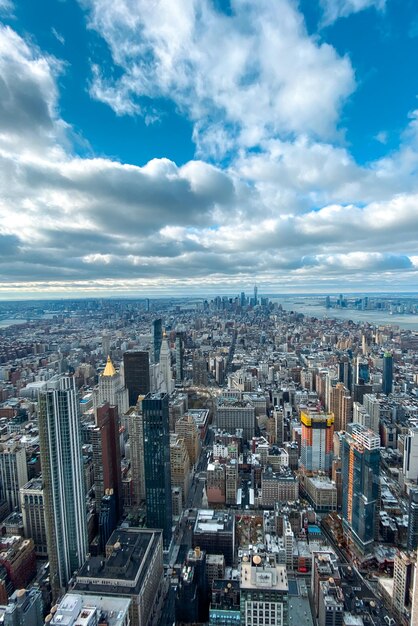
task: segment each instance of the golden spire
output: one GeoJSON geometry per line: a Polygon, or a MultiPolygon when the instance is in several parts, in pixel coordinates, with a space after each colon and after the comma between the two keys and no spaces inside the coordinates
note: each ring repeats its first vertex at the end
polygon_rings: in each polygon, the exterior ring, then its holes
{"type": "Polygon", "coordinates": [[[110,377],[115,375],[116,373],[116,371],[111,360],[110,356],[108,356],[106,366],[102,374],[102,376],[110,377]]]}

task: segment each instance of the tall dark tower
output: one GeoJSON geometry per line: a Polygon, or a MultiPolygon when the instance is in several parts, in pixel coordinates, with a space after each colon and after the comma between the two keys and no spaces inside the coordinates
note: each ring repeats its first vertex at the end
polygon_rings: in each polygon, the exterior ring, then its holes
{"type": "Polygon", "coordinates": [[[393,355],[389,352],[384,352],[383,363],[382,387],[382,391],[385,395],[389,395],[392,391],[393,375],[393,355]]]}
{"type": "Polygon", "coordinates": [[[122,494],[121,461],[119,430],[120,423],[117,408],[106,403],[97,408],[96,419],[96,425],[91,435],[93,452],[93,461],[95,477],[95,491],[97,512],[99,510],[102,498],[110,491],[114,494],[116,519],[120,518],[123,509],[122,494]]]}
{"type": "Polygon", "coordinates": [[[154,354],[154,363],[159,363],[161,345],[162,343],[162,322],[161,318],[154,320],[153,325],[153,332],[154,354]]]}
{"type": "Polygon", "coordinates": [[[417,549],[418,545],[418,489],[411,489],[409,495],[408,525],[407,548],[409,551],[413,551],[417,549]]]}
{"type": "Polygon", "coordinates": [[[171,487],[170,450],[169,419],[169,411],[168,394],[150,393],[142,400],[144,452],[144,465],[146,500],[147,518],[147,527],[163,529],[163,543],[165,550],[169,547],[172,535],[172,510],[171,487]]]}
{"type": "Polygon", "coordinates": [[[132,351],[134,350],[125,352],[123,356],[124,364],[124,370],[125,386],[128,390],[130,406],[136,406],[139,395],[146,395],[150,390],[150,378],[149,357],[149,353],[145,351],[132,351]]]}
{"type": "Polygon", "coordinates": [[[182,382],[184,378],[184,337],[182,332],[178,332],[176,335],[175,347],[176,359],[176,385],[182,382]]]}

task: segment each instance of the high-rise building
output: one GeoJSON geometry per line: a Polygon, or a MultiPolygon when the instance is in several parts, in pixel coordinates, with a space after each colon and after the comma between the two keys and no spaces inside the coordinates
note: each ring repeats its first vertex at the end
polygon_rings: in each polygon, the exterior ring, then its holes
{"type": "Polygon", "coordinates": [[[205,356],[194,352],[192,365],[193,371],[192,375],[193,377],[193,384],[197,386],[207,386],[208,382],[208,376],[207,361],[205,356]]]}
{"type": "Polygon", "coordinates": [[[171,364],[171,353],[166,334],[164,333],[162,340],[160,351],[159,363],[164,383],[163,388],[164,386],[163,392],[169,394],[173,391],[174,386],[174,382],[172,377],[171,364]]]}
{"type": "Polygon", "coordinates": [[[418,428],[409,428],[408,432],[405,436],[404,441],[403,469],[404,479],[416,482],[418,479],[418,428]]]}
{"type": "Polygon", "coordinates": [[[343,382],[345,386],[350,392],[352,389],[352,377],[353,379],[352,370],[352,365],[350,360],[348,356],[344,356],[339,363],[339,382],[343,382]]]}
{"type": "Polygon", "coordinates": [[[9,598],[9,602],[5,609],[3,621],[4,626],[43,626],[44,622],[43,617],[43,606],[42,593],[40,589],[33,588],[28,590],[24,589],[20,589],[14,592],[12,596],[9,598]]]}
{"type": "Polygon", "coordinates": [[[92,443],[95,487],[96,507],[99,512],[102,498],[109,489],[115,495],[116,514],[118,518],[122,513],[122,494],[121,461],[119,430],[119,418],[117,408],[106,403],[96,409],[96,423],[95,427],[91,432],[91,439],[92,443]]]}
{"type": "Polygon", "coordinates": [[[399,552],[395,557],[394,564],[393,589],[392,604],[395,611],[400,619],[404,617],[410,606],[410,593],[412,585],[416,560],[415,556],[409,555],[403,552],[399,552]]]}
{"type": "Polygon", "coordinates": [[[162,321],[160,318],[153,321],[153,335],[154,357],[154,363],[159,363],[160,353],[163,333],[162,335],[162,321]]]}
{"type": "Polygon", "coordinates": [[[319,598],[318,626],[343,626],[344,596],[342,589],[336,585],[334,580],[332,578],[327,581],[320,581],[319,598]]]}
{"type": "Polygon", "coordinates": [[[178,418],[175,423],[175,432],[184,439],[189,458],[191,467],[195,465],[199,459],[201,443],[199,429],[192,415],[185,414],[178,418]]]}
{"type": "Polygon", "coordinates": [[[349,391],[345,386],[344,383],[339,382],[336,386],[331,388],[330,393],[330,412],[334,414],[334,431],[346,430],[346,425],[352,421],[353,401],[349,391]]]}
{"type": "Polygon", "coordinates": [[[81,567],[85,560],[87,552],[87,534],[85,494],[80,429],[79,406],[74,377],[58,376],[48,381],[46,388],[40,392],[38,405],[39,417],[39,436],[43,484],[48,553],[50,568],[50,580],[54,595],[58,595],[60,589],[65,588],[73,573],[81,567]]]}
{"type": "Polygon", "coordinates": [[[128,417],[128,427],[129,433],[130,455],[132,482],[132,507],[138,507],[145,498],[145,480],[144,457],[143,419],[142,408],[136,407],[129,410],[128,417]]]}
{"type": "Polygon", "coordinates": [[[24,448],[14,440],[10,440],[0,446],[0,493],[1,499],[6,500],[11,511],[20,509],[19,489],[25,485],[28,481],[28,476],[26,458],[26,452],[24,448]]]}
{"type": "Polygon", "coordinates": [[[158,528],[163,530],[163,540],[164,548],[168,549],[172,536],[172,516],[170,450],[169,417],[168,394],[147,394],[142,402],[144,451],[144,466],[147,516],[147,527],[152,528],[158,528]]]}
{"type": "Polygon", "coordinates": [[[316,472],[321,471],[329,473],[332,467],[334,424],[334,416],[330,414],[312,412],[303,410],[301,413],[301,464],[306,472],[316,472]]]}
{"type": "Polygon", "coordinates": [[[176,337],[175,343],[176,365],[176,384],[181,384],[184,379],[184,333],[180,332],[177,332],[176,337]]]}
{"type": "Polygon", "coordinates": [[[374,542],[376,529],[376,518],[378,511],[380,458],[380,437],[371,430],[359,424],[349,424],[342,440],[341,450],[342,462],[342,481],[344,486],[342,507],[344,531],[348,538],[361,553],[367,553],[372,547],[374,542]]]}
{"type": "Polygon", "coordinates": [[[220,396],[218,399],[216,407],[216,426],[234,435],[237,428],[242,428],[244,440],[251,440],[255,433],[255,426],[256,422],[255,415],[255,407],[250,401],[238,399],[235,397],[220,396]]]}
{"type": "Polygon", "coordinates": [[[42,558],[47,557],[47,538],[45,524],[44,497],[41,478],[34,478],[20,489],[20,496],[24,533],[26,538],[32,538],[34,542],[36,555],[42,558]]]}
{"type": "Polygon", "coordinates": [[[182,493],[182,502],[184,507],[189,492],[190,474],[190,462],[184,439],[175,434],[170,434],[170,455],[171,477],[171,483],[172,487],[177,487],[181,489],[182,493]]]}
{"type": "Polygon", "coordinates": [[[389,395],[392,391],[393,379],[393,355],[389,352],[385,352],[383,358],[383,363],[382,386],[382,391],[385,395],[389,395]]]}
{"type": "Polygon", "coordinates": [[[369,363],[367,359],[359,355],[356,360],[356,364],[355,381],[356,384],[367,384],[370,378],[369,363]]]}
{"type": "Polygon", "coordinates": [[[120,415],[123,415],[127,411],[129,407],[128,392],[124,386],[119,373],[115,368],[109,356],[104,371],[100,374],[98,388],[95,400],[95,407],[99,406],[107,402],[109,405],[117,407],[120,415]]]}
{"type": "Polygon", "coordinates": [[[277,626],[288,626],[288,585],[287,574],[285,565],[278,565],[273,554],[269,555],[258,553],[244,556],[241,563],[241,576],[240,581],[241,593],[240,600],[241,622],[242,626],[263,626],[268,623],[277,626]]]}
{"type": "Polygon", "coordinates": [[[418,557],[415,565],[414,578],[412,598],[411,607],[411,619],[410,624],[413,625],[418,624],[418,557]]]}
{"type": "Polygon", "coordinates": [[[129,404],[131,406],[135,406],[139,395],[145,395],[150,392],[150,378],[149,353],[145,351],[130,350],[124,353],[123,357],[124,365],[124,372],[125,386],[128,390],[129,404]]]}
{"type": "Polygon", "coordinates": [[[416,550],[418,547],[418,489],[414,488],[411,488],[409,494],[408,519],[407,549],[410,551],[416,550]]]}
{"type": "Polygon", "coordinates": [[[318,552],[314,551],[312,554],[312,566],[311,589],[314,611],[314,617],[317,618],[319,614],[320,592],[320,582],[332,579],[339,584],[340,578],[335,553],[325,551],[318,552]]]}

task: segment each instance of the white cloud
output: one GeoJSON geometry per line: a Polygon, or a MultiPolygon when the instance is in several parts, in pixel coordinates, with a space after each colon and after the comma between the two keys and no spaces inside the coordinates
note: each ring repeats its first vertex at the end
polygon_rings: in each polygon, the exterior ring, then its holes
{"type": "Polygon", "coordinates": [[[384,11],[386,4],[386,0],[320,0],[324,14],[324,24],[331,24],[340,18],[347,17],[352,14],[362,11],[369,8],[374,8],[380,11],[384,11]]]}
{"type": "Polygon", "coordinates": [[[225,288],[238,289],[256,279],[272,289],[308,289],[337,287],[342,279],[364,288],[366,279],[384,287],[412,286],[417,277],[418,221],[417,144],[416,113],[412,114],[398,152],[361,169],[346,150],[303,134],[292,141],[261,136],[259,153],[241,152],[227,171],[196,159],[180,167],[168,159],[153,159],[142,168],[102,158],[82,159],[73,155],[66,142],[66,125],[59,116],[56,76],[61,65],[5,27],[0,30],[0,108],[7,123],[0,127],[0,293],[30,289],[35,293],[42,289],[63,293],[80,289],[88,293],[145,289],[153,290],[225,288]]]}
{"type": "Polygon", "coordinates": [[[183,113],[194,123],[194,138],[200,154],[221,157],[234,146],[252,147],[268,137],[300,132],[322,137],[335,136],[341,104],[354,88],[354,74],[349,59],[338,56],[333,47],[308,36],[302,17],[290,0],[260,0],[255,4],[246,0],[232,0],[230,16],[215,10],[210,0],[161,0],[151,3],[147,0],[81,0],[89,12],[90,24],[108,43],[115,64],[122,75],[116,81],[106,75],[98,65],[93,65],[92,96],[108,104],[118,115],[133,114],[146,115],[147,109],[144,97],[153,99],[160,97],[172,99],[183,113]]]}

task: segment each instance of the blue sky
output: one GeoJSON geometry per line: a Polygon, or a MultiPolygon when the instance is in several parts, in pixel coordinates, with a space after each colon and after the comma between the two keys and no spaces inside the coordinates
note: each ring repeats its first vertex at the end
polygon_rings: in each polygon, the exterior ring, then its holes
{"type": "Polygon", "coordinates": [[[415,290],[418,267],[418,7],[413,0],[183,0],[60,0],[22,3],[0,0],[0,161],[0,297],[133,293],[142,295],[240,291],[257,281],[266,291],[304,291],[415,290]]]}

